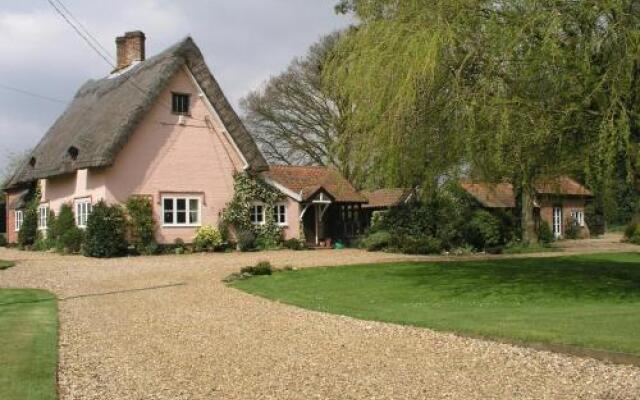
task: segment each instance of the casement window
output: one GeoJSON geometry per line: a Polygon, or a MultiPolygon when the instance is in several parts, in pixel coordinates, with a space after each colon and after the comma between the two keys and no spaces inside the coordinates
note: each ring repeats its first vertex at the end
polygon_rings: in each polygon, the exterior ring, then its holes
{"type": "Polygon", "coordinates": [[[584,227],[585,223],[584,216],[584,212],[580,210],[573,210],[571,213],[572,219],[575,224],[581,227],[584,227]]]}
{"type": "Polygon", "coordinates": [[[21,227],[23,222],[24,214],[23,210],[16,210],[14,213],[15,231],[19,231],[21,227]]]}
{"type": "Polygon", "coordinates": [[[92,211],[92,206],[90,198],[84,198],[82,199],[78,199],[74,201],[75,205],[75,214],[76,226],[82,228],[86,228],[87,224],[88,218],[92,211]]]}
{"type": "Polygon", "coordinates": [[[163,226],[201,226],[201,200],[199,197],[177,196],[166,196],[162,198],[163,210],[163,226]]]}
{"type": "Polygon", "coordinates": [[[190,113],[190,95],[186,94],[176,93],[172,93],[172,111],[174,114],[187,115],[190,113]]]}
{"type": "Polygon", "coordinates": [[[48,228],[49,207],[47,204],[43,204],[39,206],[38,211],[38,229],[43,230],[49,229],[48,228]]]}
{"type": "Polygon", "coordinates": [[[265,222],[264,204],[260,203],[255,203],[250,206],[250,222],[255,225],[263,225],[265,222]]]}
{"type": "Polygon", "coordinates": [[[287,214],[286,216],[287,207],[285,203],[280,203],[276,204],[273,210],[273,214],[274,220],[278,226],[286,226],[287,224],[287,214]]]}

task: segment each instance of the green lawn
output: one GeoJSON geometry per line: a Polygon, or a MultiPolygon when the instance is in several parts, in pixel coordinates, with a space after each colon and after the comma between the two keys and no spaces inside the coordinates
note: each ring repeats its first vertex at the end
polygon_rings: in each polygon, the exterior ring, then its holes
{"type": "Polygon", "coordinates": [[[48,292],[37,290],[7,289],[0,289],[0,400],[45,400],[56,399],[57,337],[58,322],[57,317],[57,305],[55,297],[48,292]]]}
{"type": "Polygon", "coordinates": [[[245,291],[305,308],[367,319],[420,326],[435,329],[510,340],[561,344],[640,355],[640,254],[610,254],[532,259],[436,263],[402,263],[307,269],[238,281],[234,286],[245,291]]]}
{"type": "Polygon", "coordinates": [[[15,265],[13,264],[15,263],[8,261],[0,260],[0,270],[4,270],[9,268],[15,265]]]}

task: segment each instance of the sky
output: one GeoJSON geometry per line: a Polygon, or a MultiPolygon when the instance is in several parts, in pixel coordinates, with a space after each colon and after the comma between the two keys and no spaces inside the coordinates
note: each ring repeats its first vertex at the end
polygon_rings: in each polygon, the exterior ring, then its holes
{"type": "MultiPolygon", "coordinates": [[[[293,58],[304,55],[307,48],[323,35],[345,27],[351,22],[347,18],[333,13],[334,0],[114,0],[106,1],[60,0],[76,19],[80,21],[106,49],[115,55],[115,37],[131,30],[143,30],[147,38],[147,58],[187,36],[192,36],[202,51],[210,68],[239,114],[238,102],[245,95],[287,67],[293,58]]],[[[32,148],[66,107],[64,103],[45,100],[10,91],[1,86],[9,86],[58,100],[70,101],[79,87],[87,80],[105,77],[110,71],[111,67],[83,41],[46,0],[0,1],[0,172],[13,155],[32,148]]]]}

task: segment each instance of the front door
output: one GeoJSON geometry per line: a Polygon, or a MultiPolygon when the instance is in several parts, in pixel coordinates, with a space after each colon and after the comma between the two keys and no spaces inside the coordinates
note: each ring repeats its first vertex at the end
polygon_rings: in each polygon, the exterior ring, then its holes
{"type": "Polygon", "coordinates": [[[553,232],[554,236],[556,239],[561,237],[562,235],[562,208],[560,207],[554,207],[553,210],[553,232]]]}

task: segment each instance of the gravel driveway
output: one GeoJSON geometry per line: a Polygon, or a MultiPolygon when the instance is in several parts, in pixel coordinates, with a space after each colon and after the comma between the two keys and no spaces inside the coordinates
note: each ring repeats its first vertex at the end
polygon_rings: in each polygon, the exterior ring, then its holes
{"type": "Polygon", "coordinates": [[[361,252],[356,250],[171,256],[102,260],[0,249],[0,259],[17,260],[19,266],[0,272],[0,287],[28,287],[49,289],[59,295],[61,324],[59,381],[61,400],[72,399],[640,399],[640,368],[605,364],[598,361],[539,351],[409,327],[365,321],[308,311],[254,297],[223,285],[219,279],[243,266],[268,258],[277,266],[306,266],[394,260],[399,256],[361,252]]]}

